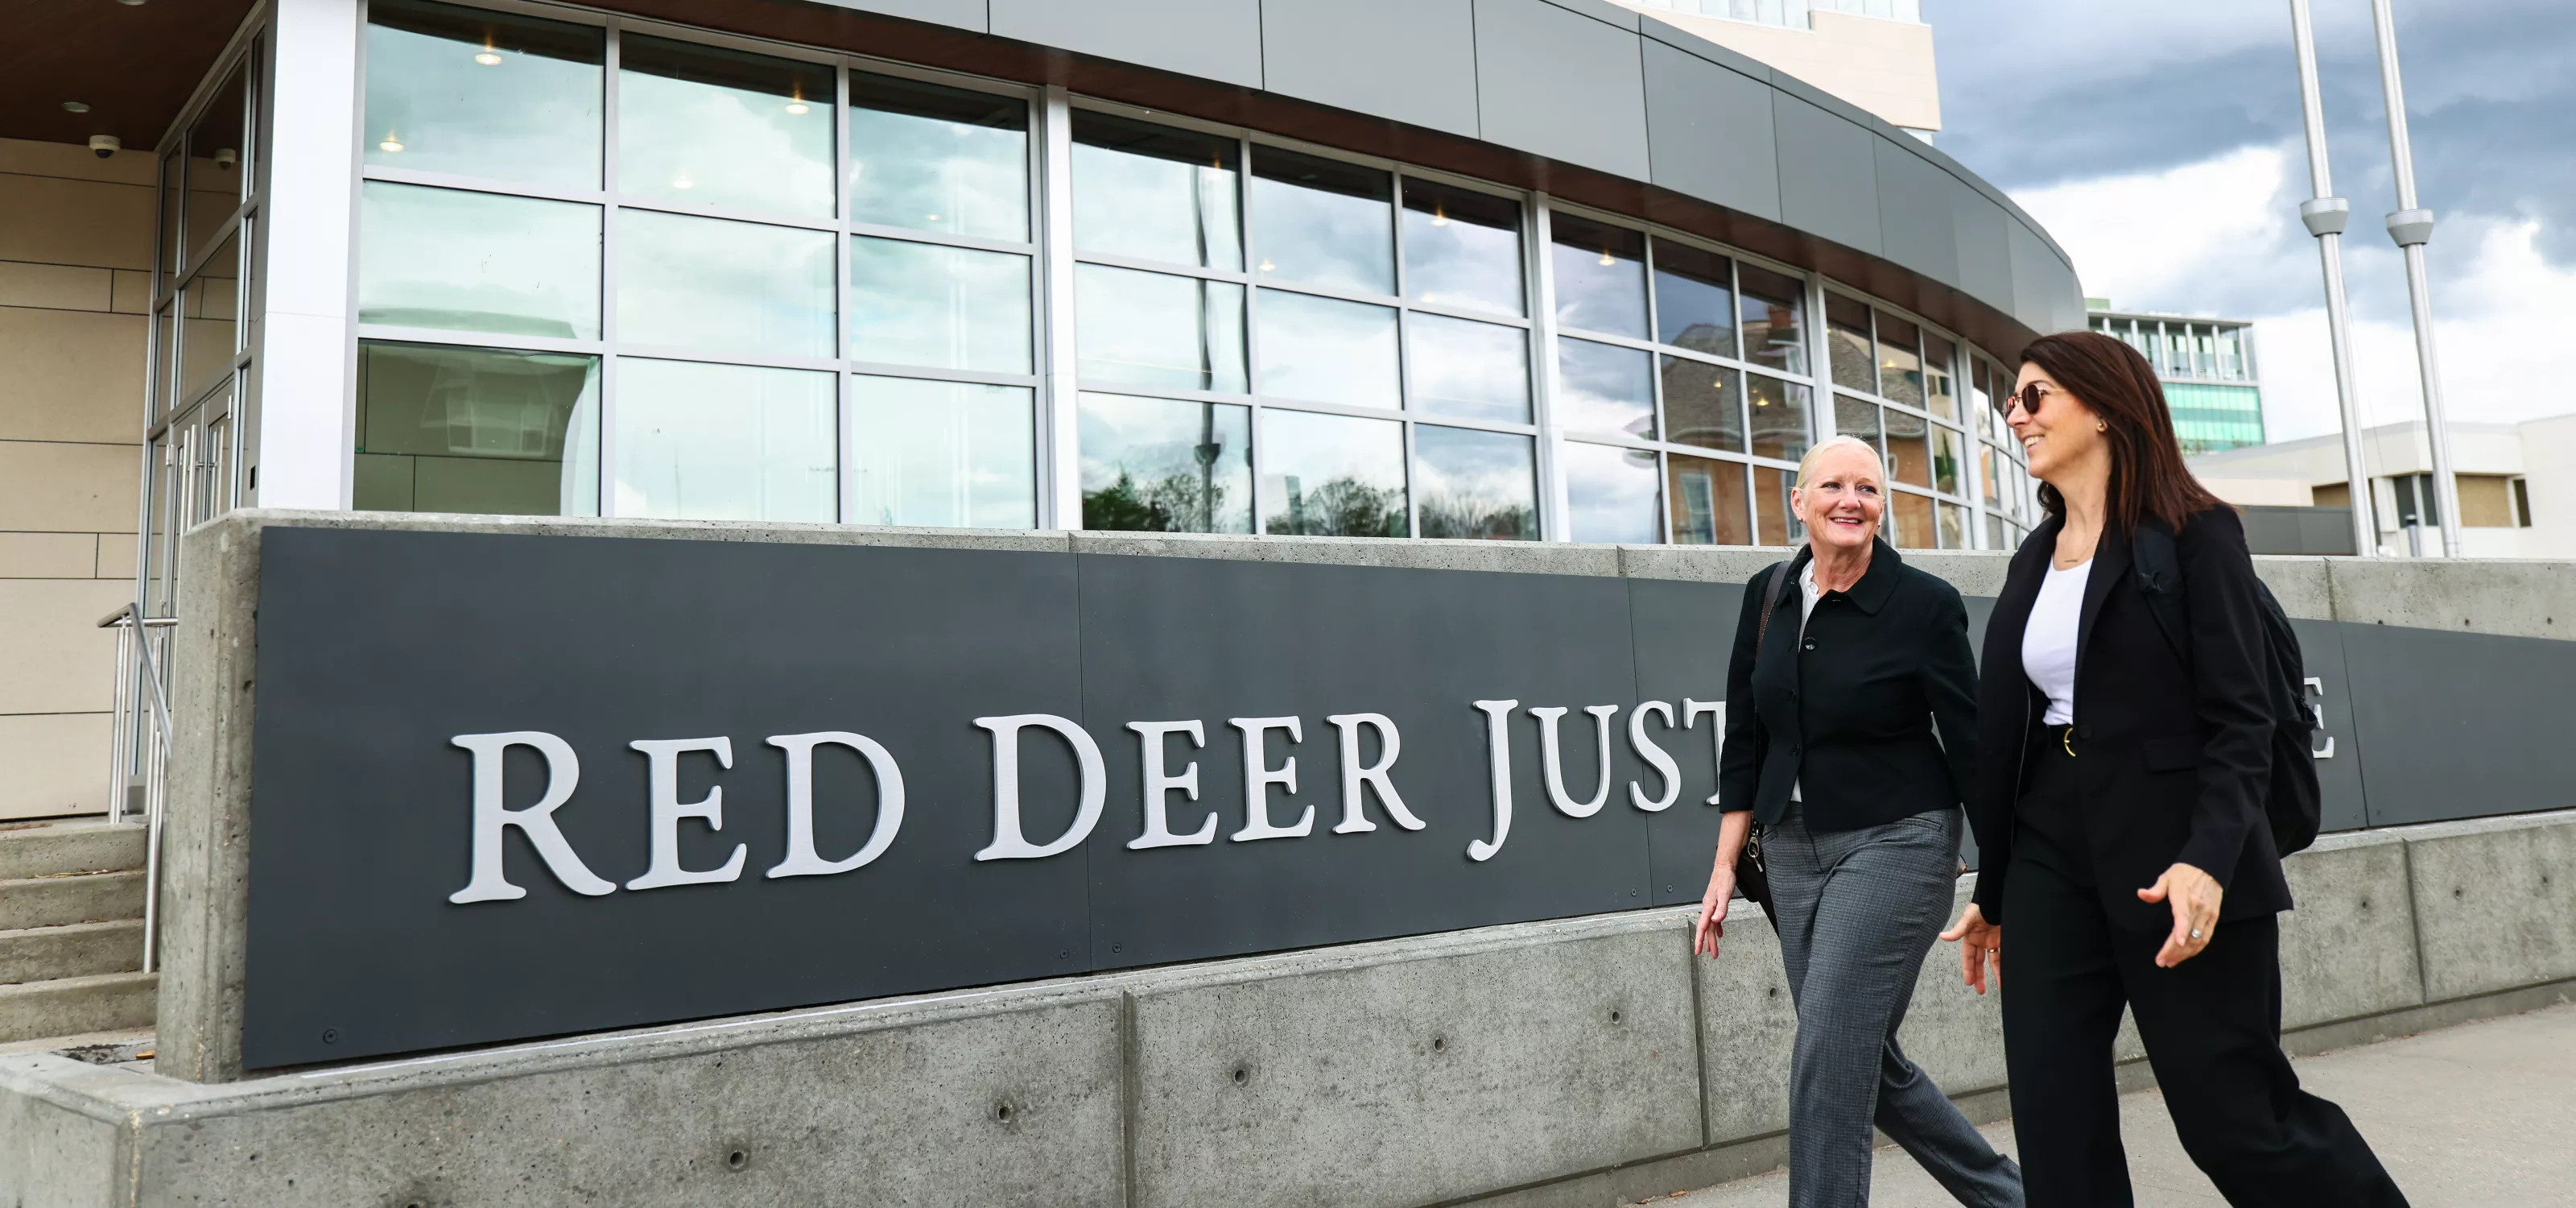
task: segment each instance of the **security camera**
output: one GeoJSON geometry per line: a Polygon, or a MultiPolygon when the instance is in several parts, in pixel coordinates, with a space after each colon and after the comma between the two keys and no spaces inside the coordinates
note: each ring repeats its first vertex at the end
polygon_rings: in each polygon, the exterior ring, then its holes
{"type": "Polygon", "coordinates": [[[104,159],[112,156],[122,148],[120,139],[112,135],[93,135],[88,141],[89,148],[98,157],[104,159]]]}
{"type": "Polygon", "coordinates": [[[238,156],[236,150],[229,148],[217,149],[213,154],[212,160],[219,170],[229,171],[238,163],[238,156]]]}

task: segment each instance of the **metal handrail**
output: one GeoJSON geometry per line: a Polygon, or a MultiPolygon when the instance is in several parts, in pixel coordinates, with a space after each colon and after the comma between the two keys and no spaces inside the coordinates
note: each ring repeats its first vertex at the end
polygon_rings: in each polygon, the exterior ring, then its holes
{"type": "Polygon", "coordinates": [[[168,762],[174,724],[150,630],[175,627],[176,617],[146,617],[137,603],[127,603],[100,621],[98,628],[117,628],[119,641],[111,785],[111,821],[124,822],[134,771],[141,771],[147,846],[143,973],[156,971],[159,873],[168,762]],[[134,680],[143,680],[141,709],[132,698],[134,680]]]}

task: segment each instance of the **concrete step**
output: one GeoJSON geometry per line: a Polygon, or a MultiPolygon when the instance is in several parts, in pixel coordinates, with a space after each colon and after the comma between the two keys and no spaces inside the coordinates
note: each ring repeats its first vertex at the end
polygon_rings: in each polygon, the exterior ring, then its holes
{"type": "Polygon", "coordinates": [[[0,985],[136,971],[141,967],[143,927],[139,918],[0,931],[0,985]]]}
{"type": "Polygon", "coordinates": [[[158,974],[124,972],[0,986],[0,1043],[151,1026],[156,1019],[158,974]]]}
{"type": "Polygon", "coordinates": [[[57,875],[142,868],[145,863],[145,827],[135,823],[111,824],[97,818],[0,825],[0,881],[57,875]]]}
{"type": "Polygon", "coordinates": [[[0,931],[141,918],[144,905],[145,874],[139,870],[0,880],[0,931]]]}

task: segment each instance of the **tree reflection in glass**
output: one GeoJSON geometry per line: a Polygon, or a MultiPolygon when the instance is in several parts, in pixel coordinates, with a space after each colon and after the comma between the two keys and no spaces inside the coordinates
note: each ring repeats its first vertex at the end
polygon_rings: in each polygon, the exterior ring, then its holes
{"type": "Polygon", "coordinates": [[[1083,263],[1075,268],[1078,372],[1084,380],[1122,382],[1154,388],[1244,393],[1246,389],[1242,285],[1083,263]]]}
{"type": "Polygon", "coordinates": [[[1515,315],[1524,314],[1519,203],[1509,199],[1407,176],[1404,182],[1404,229],[1405,289],[1408,297],[1430,304],[1483,309],[1515,315]]]}
{"type": "Polygon", "coordinates": [[[1409,536],[1402,427],[1398,422],[1269,408],[1262,413],[1264,532],[1271,534],[1399,537],[1409,536]]]}
{"type": "Polygon", "coordinates": [[[1636,231],[1557,212],[1550,214],[1552,241],[1551,253],[1558,323],[1565,327],[1644,339],[1648,337],[1643,235],[1636,231]]]}
{"type": "Polygon", "coordinates": [[[1525,424],[1531,420],[1527,338],[1523,329],[1417,312],[1409,316],[1412,409],[1424,414],[1525,424]]]}
{"type": "Polygon", "coordinates": [[[1072,161],[1075,247],[1080,251],[1231,270],[1243,268],[1237,187],[1239,145],[1235,140],[1078,110],[1074,115],[1072,161]]]}
{"type": "Polygon", "coordinates": [[[1252,473],[1249,406],[1192,402],[1086,392],[1079,396],[1078,429],[1084,528],[1093,530],[1231,533],[1252,533],[1252,473]]]}
{"type": "Polygon", "coordinates": [[[852,219],[857,222],[1013,241],[1029,239],[1028,110],[1026,100],[853,71],[850,75],[849,185],[852,219]]]}
{"type": "Polygon", "coordinates": [[[1257,281],[1280,280],[1379,294],[1395,292],[1391,174],[1334,160],[1265,147],[1254,154],[1251,206],[1257,281]]]}
{"type": "Polygon", "coordinates": [[[581,339],[600,338],[600,210],[598,206],[370,181],[361,185],[359,303],[361,323],[581,339]]]}
{"type": "Polygon", "coordinates": [[[948,527],[1029,528],[1036,523],[1033,391],[1028,388],[861,375],[852,377],[853,506],[848,519],[852,523],[948,527]]]}
{"type": "Polygon", "coordinates": [[[1030,257],[1019,255],[864,236],[852,238],[850,356],[855,360],[1028,374],[1032,369],[1030,257]]]}
{"type": "Polygon", "coordinates": [[[616,514],[670,518],[829,522],[836,514],[837,451],[833,375],[829,373],[622,357],[618,362],[614,441],[616,514]]]}
{"type": "Polygon", "coordinates": [[[1261,353],[1259,388],[1262,395],[1394,409],[1402,405],[1396,311],[1392,308],[1281,290],[1264,290],[1259,293],[1257,314],[1261,353]]]}
{"type": "Polygon", "coordinates": [[[618,176],[622,190],[708,206],[727,206],[826,217],[833,216],[833,73],[827,66],[629,34],[620,39],[618,176]]]}
{"type": "Polygon", "coordinates": [[[1420,536],[1501,540],[1538,540],[1539,530],[1535,501],[1535,473],[1531,437],[1430,425],[1417,425],[1414,431],[1420,536]]]}
{"type": "Polygon", "coordinates": [[[1567,430],[1621,434],[1650,439],[1656,435],[1651,355],[1643,351],[1564,337],[1558,341],[1560,391],[1555,402],[1555,421],[1567,430]]]}
{"type": "Polygon", "coordinates": [[[1568,441],[1559,445],[1559,465],[1567,485],[1572,540],[1593,543],[1657,543],[1659,538],[1657,455],[1652,451],[1568,441]]]}
{"type": "Polygon", "coordinates": [[[376,0],[367,7],[365,128],[361,132],[366,165],[588,188],[600,186],[604,37],[603,30],[488,11],[401,0],[376,0]]]}

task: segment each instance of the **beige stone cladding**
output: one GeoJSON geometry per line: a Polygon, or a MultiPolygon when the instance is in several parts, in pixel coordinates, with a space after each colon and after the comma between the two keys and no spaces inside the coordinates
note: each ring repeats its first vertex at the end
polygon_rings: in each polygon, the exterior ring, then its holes
{"type": "Polygon", "coordinates": [[[0,139],[0,820],[105,810],[114,640],[96,622],[132,595],[153,223],[153,160],[148,152],[126,151],[103,161],[78,145],[0,139]]]}

